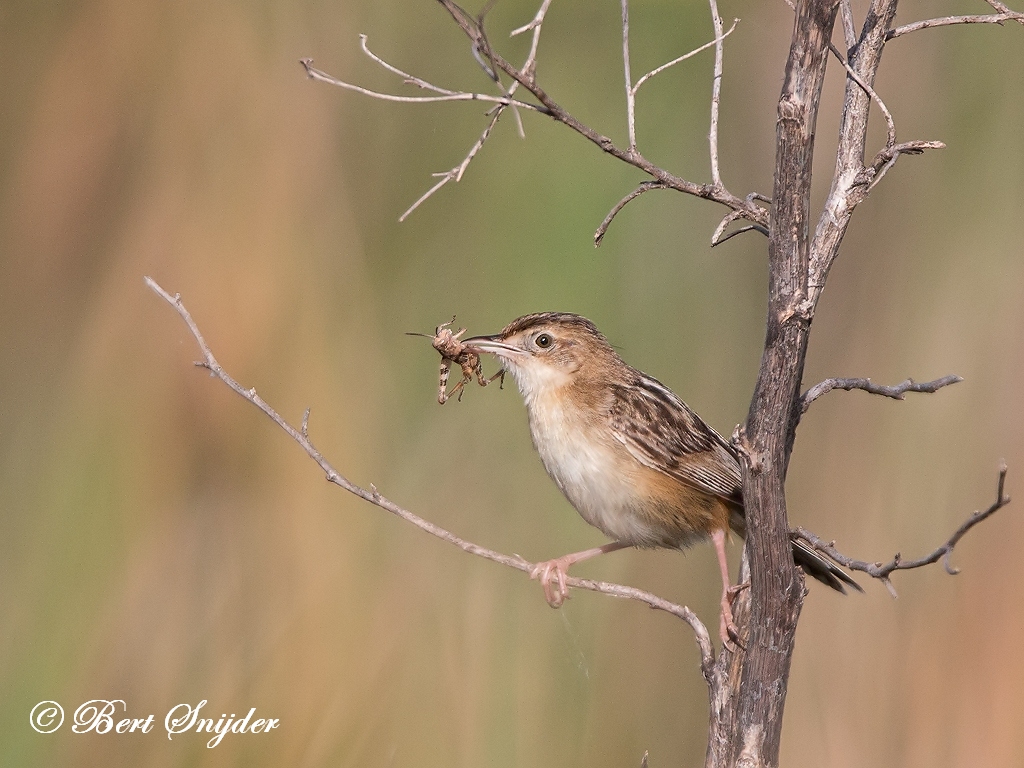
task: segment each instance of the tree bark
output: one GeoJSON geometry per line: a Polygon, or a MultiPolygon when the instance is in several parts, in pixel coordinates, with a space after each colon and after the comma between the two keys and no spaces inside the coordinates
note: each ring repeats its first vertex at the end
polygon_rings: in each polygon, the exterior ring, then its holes
{"type": "Polygon", "coordinates": [[[838,0],[805,0],[798,4],[786,75],[778,107],[775,175],[769,239],[769,287],[766,340],[759,373],[746,424],[740,434],[744,474],[743,481],[747,526],[746,552],[750,571],[750,630],[742,664],[736,718],[728,763],[743,766],[778,766],[783,711],[797,623],[804,595],[804,581],[793,563],[785,498],[785,477],[799,413],[800,388],[808,343],[810,311],[807,305],[810,232],[810,190],[816,119],[832,31],[838,8],[838,0]]]}

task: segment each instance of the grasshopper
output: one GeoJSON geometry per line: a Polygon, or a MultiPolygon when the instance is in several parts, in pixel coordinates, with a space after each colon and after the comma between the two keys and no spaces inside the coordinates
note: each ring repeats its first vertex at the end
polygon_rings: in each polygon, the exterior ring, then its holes
{"type": "Polygon", "coordinates": [[[488,379],[483,376],[482,365],[478,354],[463,344],[460,339],[466,331],[464,327],[455,332],[451,329],[455,319],[454,315],[452,320],[436,327],[434,337],[419,333],[410,333],[406,334],[432,338],[432,345],[440,355],[438,401],[442,406],[452,397],[457,395],[457,399],[461,401],[465,385],[475,377],[480,385],[484,386],[500,378],[499,387],[503,387],[505,372],[504,367],[488,379]],[[461,366],[462,378],[449,393],[447,387],[452,365],[461,366]]]}

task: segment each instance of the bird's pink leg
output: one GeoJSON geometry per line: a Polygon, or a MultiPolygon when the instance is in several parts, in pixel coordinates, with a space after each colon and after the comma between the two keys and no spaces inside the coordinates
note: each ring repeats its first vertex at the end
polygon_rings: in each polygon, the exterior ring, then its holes
{"type": "Polygon", "coordinates": [[[566,582],[568,568],[576,563],[630,546],[622,542],[612,542],[602,546],[575,553],[569,554],[552,560],[537,563],[530,572],[531,579],[539,579],[543,588],[546,600],[551,607],[558,608],[568,595],[568,588],[566,582]],[[552,581],[557,582],[553,586],[552,581]]]}
{"type": "Polygon", "coordinates": [[[739,641],[739,631],[734,622],[732,611],[732,602],[740,590],[746,586],[732,587],[725,550],[726,530],[718,529],[712,535],[712,540],[714,544],[720,569],[723,586],[721,602],[720,629],[720,637],[723,642],[730,646],[734,643],[742,647],[739,641]]]}

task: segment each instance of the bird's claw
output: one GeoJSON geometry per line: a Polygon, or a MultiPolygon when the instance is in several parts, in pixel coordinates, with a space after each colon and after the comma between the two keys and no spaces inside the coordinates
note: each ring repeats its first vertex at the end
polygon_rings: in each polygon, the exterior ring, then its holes
{"type": "Polygon", "coordinates": [[[745,590],[750,588],[750,581],[731,586],[725,591],[725,599],[728,601],[730,608],[740,594],[745,590]]]}
{"type": "Polygon", "coordinates": [[[745,650],[745,646],[741,641],[739,628],[734,622],[732,610],[732,604],[740,592],[749,587],[749,583],[746,583],[730,587],[723,591],[721,603],[720,626],[720,637],[725,647],[734,653],[738,650],[745,650]]]}
{"type": "Polygon", "coordinates": [[[530,578],[539,580],[544,591],[546,601],[553,608],[559,608],[568,596],[567,575],[567,570],[570,564],[563,557],[558,559],[537,563],[530,572],[530,578]]]}

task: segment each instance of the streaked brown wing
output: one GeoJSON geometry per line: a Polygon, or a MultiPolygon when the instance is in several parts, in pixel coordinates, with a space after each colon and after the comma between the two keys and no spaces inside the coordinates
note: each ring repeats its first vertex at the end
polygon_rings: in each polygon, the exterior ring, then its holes
{"type": "Polygon", "coordinates": [[[615,438],[641,463],[711,495],[735,502],[741,498],[741,483],[740,468],[729,443],[667,388],[655,380],[637,372],[637,379],[630,385],[613,385],[614,398],[609,413],[615,438]]]}

